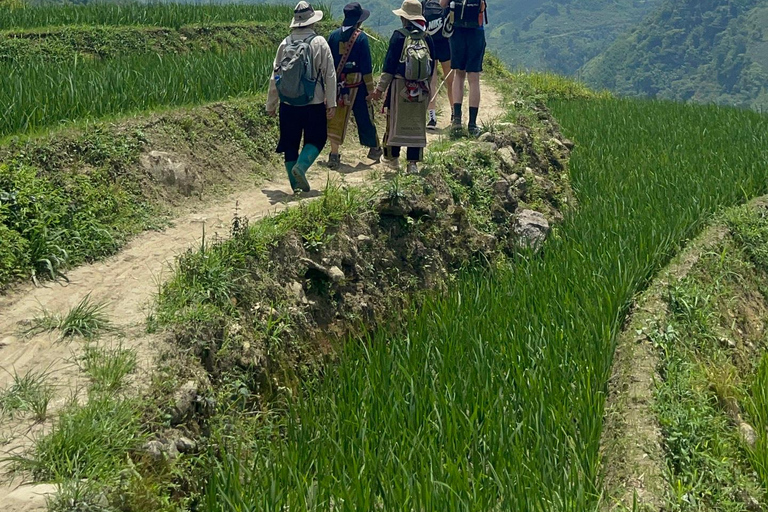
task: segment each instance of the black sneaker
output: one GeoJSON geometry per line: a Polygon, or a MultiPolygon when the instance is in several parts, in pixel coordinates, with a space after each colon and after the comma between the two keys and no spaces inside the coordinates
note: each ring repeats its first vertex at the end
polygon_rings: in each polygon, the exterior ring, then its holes
{"type": "Polygon", "coordinates": [[[327,167],[332,170],[335,170],[339,168],[340,164],[340,154],[335,154],[331,153],[328,160],[327,167]]]}
{"type": "Polygon", "coordinates": [[[463,129],[462,125],[461,118],[455,118],[455,116],[452,120],[451,125],[451,132],[454,137],[457,137],[462,135],[463,133],[463,129]]]}
{"type": "Polygon", "coordinates": [[[481,135],[482,131],[480,127],[476,125],[469,125],[468,127],[468,131],[470,135],[474,137],[478,137],[481,135]]]}
{"type": "Polygon", "coordinates": [[[437,130],[437,122],[435,118],[430,118],[426,126],[428,130],[433,130],[431,131],[437,130]]]}
{"type": "Polygon", "coordinates": [[[372,147],[371,149],[370,147],[368,154],[367,153],[367,158],[378,162],[383,154],[383,149],[380,147],[372,147]]]}

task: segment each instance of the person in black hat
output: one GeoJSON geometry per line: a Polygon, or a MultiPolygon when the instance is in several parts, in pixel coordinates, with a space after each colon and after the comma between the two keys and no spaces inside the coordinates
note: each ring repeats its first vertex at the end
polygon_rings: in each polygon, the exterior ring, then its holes
{"type": "Polygon", "coordinates": [[[384,151],[380,146],[374,119],[374,109],[369,97],[374,88],[372,61],[368,37],[360,28],[362,23],[370,16],[370,12],[362,7],[359,3],[355,2],[344,6],[344,20],[341,27],[332,32],[328,38],[336,70],[338,80],[337,109],[335,115],[328,123],[328,136],[331,146],[328,164],[328,168],[335,169],[340,165],[339,148],[344,141],[350,117],[354,114],[357,126],[360,143],[370,148],[367,157],[377,162],[384,151]]]}

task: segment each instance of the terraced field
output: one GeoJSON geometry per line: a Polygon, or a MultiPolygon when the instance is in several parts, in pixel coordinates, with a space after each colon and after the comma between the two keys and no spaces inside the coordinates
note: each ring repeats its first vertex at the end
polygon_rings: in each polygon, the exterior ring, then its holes
{"type": "MultiPolygon", "coordinates": [[[[10,293],[0,303],[15,313],[32,311],[32,297],[66,296],[67,311],[41,309],[0,332],[0,351],[21,351],[25,342],[49,347],[57,372],[9,373],[0,396],[1,443],[20,448],[2,461],[19,478],[47,485],[48,510],[394,510],[413,511],[540,510],[586,511],[614,506],[601,481],[611,460],[601,454],[606,400],[617,338],[637,294],[720,211],[767,192],[768,116],[734,109],[610,98],[554,76],[512,74],[490,61],[483,118],[487,133],[480,141],[434,136],[419,176],[390,175],[353,157],[334,182],[324,170],[313,170],[313,185],[327,184],[316,200],[295,203],[271,181],[260,196],[286,212],[262,221],[263,207],[249,220],[240,203],[216,209],[216,229],[229,233],[224,241],[204,231],[156,283],[133,283],[108,270],[141,265],[141,247],[131,246],[114,261],[72,272],[73,286],[10,293]],[[108,296],[112,293],[131,308],[131,323],[120,322],[108,296]],[[121,294],[120,287],[157,294],[143,312],[137,295],[121,294]],[[77,365],[65,365],[63,342],[70,342],[77,365]],[[79,285],[107,281],[81,296],[79,285]]],[[[0,11],[0,70],[9,78],[0,84],[1,134],[6,137],[0,156],[0,282],[63,280],[73,265],[114,254],[132,236],[147,228],[161,229],[174,202],[194,210],[175,219],[191,231],[205,194],[227,182],[241,194],[272,174],[275,125],[261,107],[273,49],[290,10],[281,6],[126,5],[47,7],[0,11]]],[[[674,471],[663,481],[668,491],[655,509],[693,510],[716,492],[698,486],[675,462],[685,442],[662,445],[674,471]]],[[[744,414],[763,426],[765,363],[754,370],[744,414]]],[[[685,435],[674,407],[685,402],[667,387],[659,417],[685,435]]],[[[749,479],[748,498],[765,504],[763,477],[749,479]]],[[[757,244],[766,227],[750,216],[751,229],[733,229],[757,244]]],[[[762,434],[748,462],[763,472],[762,434]]],[[[150,233],[143,241],[162,254],[164,233],[150,233]]],[[[722,479],[712,485],[730,500],[733,494],[722,479]]],[[[751,501],[743,499],[722,510],[743,510],[751,501]]]]}

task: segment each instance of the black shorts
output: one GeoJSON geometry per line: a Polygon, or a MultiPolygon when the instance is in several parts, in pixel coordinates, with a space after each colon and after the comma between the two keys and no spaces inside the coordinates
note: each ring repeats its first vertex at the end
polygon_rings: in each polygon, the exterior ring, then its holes
{"type": "Polygon", "coordinates": [[[456,27],[450,40],[451,60],[451,68],[468,72],[481,72],[486,47],[485,30],[474,28],[464,28],[456,27]]]}
{"type": "Polygon", "coordinates": [[[451,47],[449,39],[444,37],[433,37],[433,41],[435,48],[435,52],[437,54],[433,57],[439,62],[447,62],[451,60],[451,47]]]}

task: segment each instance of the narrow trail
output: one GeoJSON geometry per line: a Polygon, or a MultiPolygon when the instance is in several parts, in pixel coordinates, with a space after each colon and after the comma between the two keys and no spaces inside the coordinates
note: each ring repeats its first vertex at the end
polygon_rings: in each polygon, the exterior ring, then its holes
{"type": "MultiPolygon", "coordinates": [[[[169,228],[159,232],[146,232],[133,239],[117,254],[107,259],[70,270],[67,274],[68,282],[47,282],[38,287],[27,285],[5,296],[0,296],[0,391],[10,385],[14,374],[24,375],[28,372],[45,372],[55,389],[55,396],[49,407],[50,418],[78,391],[85,388],[87,381],[76,363],[85,343],[80,339],[60,340],[56,332],[27,336],[23,334],[25,326],[43,310],[53,313],[65,313],[89,294],[93,301],[107,303],[105,312],[114,324],[119,334],[101,338],[100,343],[117,342],[137,352],[141,371],[149,372],[156,346],[162,342],[162,335],[146,333],[145,320],[161,283],[171,275],[175,258],[189,248],[199,246],[204,232],[206,239],[227,235],[236,204],[239,214],[252,222],[296,204],[284,173],[276,171],[277,177],[258,186],[231,194],[202,209],[180,215],[169,228]]],[[[321,164],[328,159],[326,149],[308,175],[312,190],[300,201],[308,201],[318,196],[329,180],[351,185],[360,185],[370,180],[371,170],[384,167],[365,158],[367,148],[360,148],[353,128],[342,151],[342,165],[338,171],[330,171],[321,164]]],[[[5,512],[24,512],[45,510],[45,496],[56,490],[49,484],[23,485],[19,477],[0,485],[0,501],[5,512]]],[[[43,425],[29,419],[11,420],[0,415],[0,457],[22,452],[30,446],[34,438],[50,428],[50,419],[43,425]]],[[[489,83],[482,82],[482,100],[479,123],[490,124],[506,114],[502,97],[489,83]]],[[[439,108],[439,131],[427,132],[430,143],[447,136],[450,119],[448,102],[443,96],[439,108]]],[[[0,461],[0,477],[8,470],[0,461]]]]}

